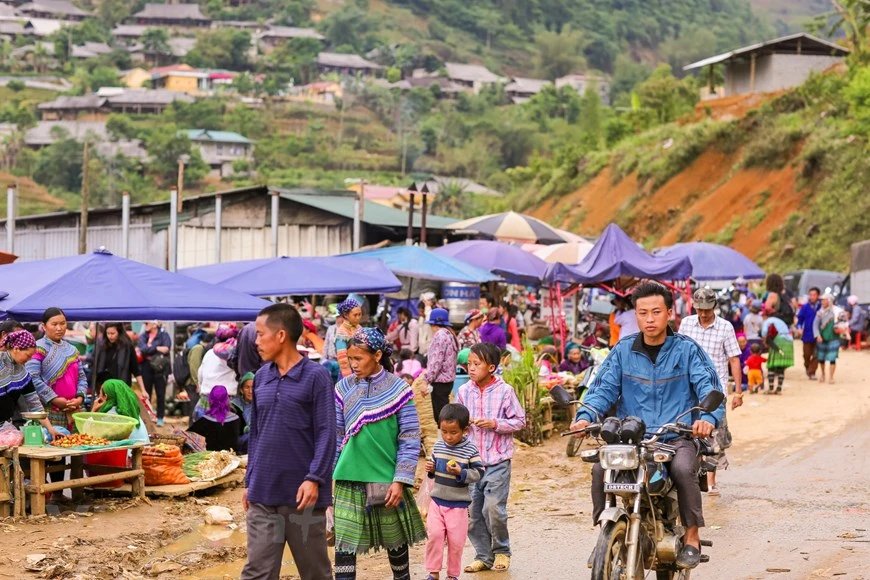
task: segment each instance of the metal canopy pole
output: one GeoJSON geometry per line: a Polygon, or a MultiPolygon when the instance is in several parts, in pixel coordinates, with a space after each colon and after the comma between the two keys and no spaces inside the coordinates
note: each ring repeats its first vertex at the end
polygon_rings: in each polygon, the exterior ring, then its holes
{"type": "Polygon", "coordinates": [[[178,191],[176,186],[172,186],[170,192],[170,217],[169,240],[169,269],[172,273],[177,271],[178,245],[178,191]]]}
{"type": "Polygon", "coordinates": [[[129,192],[122,192],[122,255],[125,259],[129,259],[129,239],[130,233],[129,229],[130,223],[130,197],[129,192]]]}
{"type": "Polygon", "coordinates": [[[6,228],[7,238],[6,251],[11,254],[14,254],[15,230],[15,217],[16,213],[15,210],[16,193],[14,185],[10,184],[7,188],[7,215],[6,228]]]}
{"type": "Polygon", "coordinates": [[[215,263],[221,263],[222,259],[222,196],[218,193],[215,197],[215,253],[216,251],[215,263]]]}
{"type": "Polygon", "coordinates": [[[278,257],[279,247],[279,203],[280,199],[278,191],[274,191],[270,194],[272,195],[271,206],[271,224],[272,246],[272,257],[278,257]]]}
{"type": "Polygon", "coordinates": [[[409,209],[408,222],[406,236],[406,245],[409,246],[413,245],[413,221],[415,201],[415,195],[417,191],[416,184],[412,183],[408,189],[409,195],[409,209]]]}

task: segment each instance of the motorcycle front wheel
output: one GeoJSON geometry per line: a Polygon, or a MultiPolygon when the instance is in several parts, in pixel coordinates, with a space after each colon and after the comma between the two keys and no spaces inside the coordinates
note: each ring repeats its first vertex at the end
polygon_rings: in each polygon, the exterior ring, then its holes
{"type": "Polygon", "coordinates": [[[584,440],[571,437],[568,440],[566,451],[568,457],[575,457],[579,451],[584,440]]]}
{"type": "Polygon", "coordinates": [[[627,562],[628,548],[626,543],[628,526],[625,520],[614,522],[607,522],[602,526],[592,557],[592,580],[624,580],[627,570],[627,562]]]}

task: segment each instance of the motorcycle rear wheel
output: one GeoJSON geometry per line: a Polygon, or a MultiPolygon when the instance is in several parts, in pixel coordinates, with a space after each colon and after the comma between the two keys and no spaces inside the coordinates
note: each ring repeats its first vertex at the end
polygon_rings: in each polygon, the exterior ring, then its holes
{"type": "Polygon", "coordinates": [[[568,457],[575,457],[579,451],[582,445],[583,441],[582,439],[577,439],[572,437],[568,439],[566,451],[568,457]]]}
{"type": "Polygon", "coordinates": [[[602,526],[592,557],[592,580],[624,580],[626,571],[628,547],[626,543],[628,526],[625,520],[614,522],[607,522],[602,526]]]}

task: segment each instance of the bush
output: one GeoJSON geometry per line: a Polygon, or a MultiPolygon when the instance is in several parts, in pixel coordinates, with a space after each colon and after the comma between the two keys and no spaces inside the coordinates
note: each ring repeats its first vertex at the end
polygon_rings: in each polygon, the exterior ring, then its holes
{"type": "Polygon", "coordinates": [[[25,89],[25,82],[18,80],[10,80],[6,85],[11,91],[15,92],[19,92],[25,89]]]}
{"type": "Polygon", "coordinates": [[[746,146],[741,163],[742,168],[750,168],[757,167],[773,169],[780,169],[788,162],[795,146],[804,136],[803,129],[799,126],[790,126],[783,123],[783,119],[779,118],[776,122],[766,123],[755,132],[755,138],[746,146]]]}

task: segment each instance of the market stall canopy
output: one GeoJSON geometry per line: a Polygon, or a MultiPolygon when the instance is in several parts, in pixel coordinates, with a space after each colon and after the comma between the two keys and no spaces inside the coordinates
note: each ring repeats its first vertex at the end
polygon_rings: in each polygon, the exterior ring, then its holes
{"type": "Polygon", "coordinates": [[[615,224],[609,224],[588,255],[580,263],[573,266],[559,263],[550,265],[545,275],[545,281],[551,283],[597,284],[624,277],[669,280],[687,279],[691,274],[691,261],[685,256],[653,256],[642,249],[621,229],[615,224]]]}
{"type": "Polygon", "coordinates": [[[682,256],[688,258],[692,265],[692,278],[699,280],[734,280],[738,278],[749,279],[761,279],[765,277],[765,272],[751,260],[737,251],[727,246],[704,242],[690,242],[677,244],[656,250],[653,255],[672,257],[682,256]]]}
{"type": "Polygon", "coordinates": [[[350,256],[346,257],[284,257],[238,261],[184,269],[178,273],[206,282],[254,296],[271,296],[360,293],[381,294],[395,291],[401,288],[401,283],[384,263],[379,260],[350,256]]]}
{"type": "Polygon", "coordinates": [[[504,213],[487,215],[469,219],[447,226],[450,230],[477,233],[507,242],[534,243],[560,243],[570,241],[569,236],[573,235],[557,229],[536,218],[511,211],[504,213]]]}
{"type": "Polygon", "coordinates": [[[535,256],[550,264],[560,263],[567,264],[578,264],[587,256],[594,246],[591,242],[585,241],[580,242],[569,242],[536,248],[533,252],[535,256]]]}
{"type": "Polygon", "coordinates": [[[343,255],[349,257],[353,257],[382,260],[394,274],[415,279],[430,280],[446,282],[457,282],[473,284],[499,280],[499,276],[451,257],[439,254],[419,246],[393,246],[384,248],[363,251],[343,255]]]}
{"type": "Polygon", "coordinates": [[[0,318],[12,317],[23,322],[39,322],[45,309],[53,306],[63,309],[70,321],[110,320],[115,321],[156,320],[179,321],[252,321],[269,302],[245,294],[113,255],[103,249],[90,254],[20,263],[0,266],[0,283],[10,295],[0,301],[0,318]]]}
{"type": "Polygon", "coordinates": [[[18,256],[6,252],[0,251],[0,265],[10,264],[17,260],[18,256]]]}
{"type": "Polygon", "coordinates": [[[548,265],[543,260],[519,247],[496,241],[482,240],[469,240],[449,244],[432,250],[437,254],[454,258],[473,266],[489,271],[502,277],[509,282],[521,284],[539,284],[548,265]]]}

